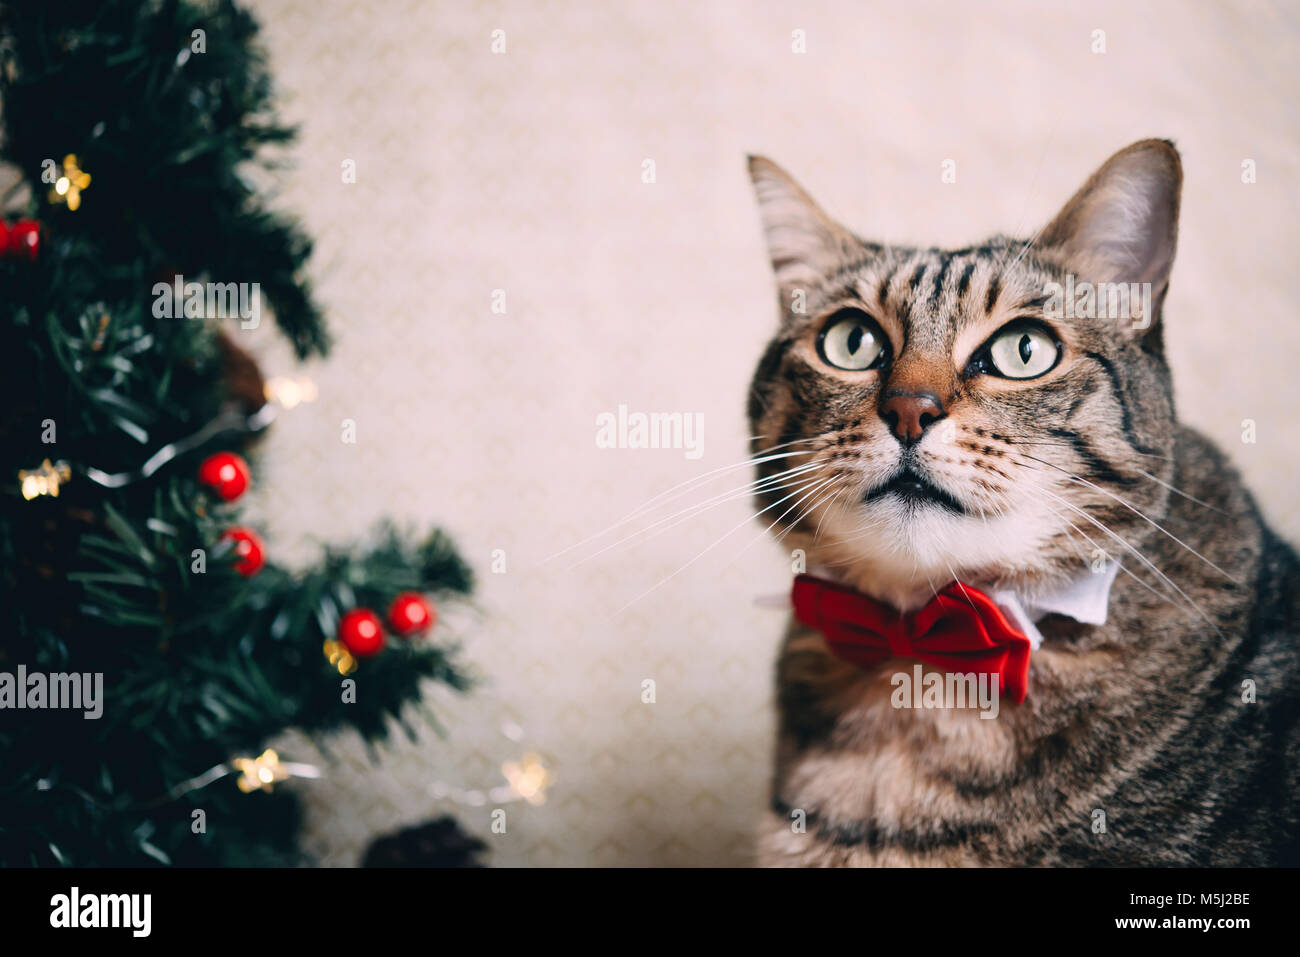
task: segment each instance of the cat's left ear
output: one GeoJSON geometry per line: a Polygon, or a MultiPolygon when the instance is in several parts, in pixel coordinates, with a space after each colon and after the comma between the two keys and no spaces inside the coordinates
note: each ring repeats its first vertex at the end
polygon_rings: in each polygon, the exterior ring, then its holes
{"type": "Polygon", "coordinates": [[[1180,155],[1170,141],[1153,139],[1137,142],[1115,154],[1093,174],[1038,238],[1038,247],[1061,249],[1067,267],[1083,281],[1119,283],[1149,283],[1154,303],[1162,302],[1175,254],[1182,178],[1180,155]]]}

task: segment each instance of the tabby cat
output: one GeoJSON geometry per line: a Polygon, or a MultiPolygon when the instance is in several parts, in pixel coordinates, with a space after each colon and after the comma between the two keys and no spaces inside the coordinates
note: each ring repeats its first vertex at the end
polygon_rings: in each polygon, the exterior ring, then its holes
{"type": "Polygon", "coordinates": [[[1030,655],[1027,696],[986,721],[974,707],[898,708],[892,700],[897,676],[918,664],[898,657],[866,668],[834,654],[823,633],[792,622],[777,663],[779,730],[772,798],[758,837],[761,865],[1270,865],[1298,863],[1300,774],[1300,561],[1268,527],[1226,456],[1175,417],[1161,318],[1175,252],[1182,175],[1180,156],[1170,142],[1146,139],[1111,156],[1046,227],[1026,242],[1000,236],[963,249],[910,248],[861,240],[829,218],[785,172],[761,156],[749,160],[781,303],[781,324],[757,367],[748,401],[762,508],[815,574],[909,613],[955,581],[994,594],[1021,595],[1027,605],[1113,563],[1119,574],[1101,583],[1101,624],[1048,612],[1035,620],[1042,644],[1030,655]],[[1143,316],[1139,297],[1122,317],[1057,294],[1086,284],[1135,283],[1150,296],[1143,316]]]}

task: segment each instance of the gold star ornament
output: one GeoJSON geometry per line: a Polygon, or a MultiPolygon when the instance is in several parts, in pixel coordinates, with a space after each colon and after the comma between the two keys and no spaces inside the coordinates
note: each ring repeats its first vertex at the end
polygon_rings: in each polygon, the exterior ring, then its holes
{"type": "Polygon", "coordinates": [[[18,475],[22,494],[25,500],[29,500],[46,495],[57,498],[61,484],[68,482],[71,477],[71,471],[67,462],[61,461],[53,464],[47,457],[36,470],[19,470],[18,475]]]}
{"type": "Polygon", "coordinates": [[[553,779],[553,773],[545,767],[539,755],[532,752],[523,756],[519,762],[509,761],[503,763],[501,770],[514,794],[534,805],[545,804],[547,790],[553,779]]]}
{"type": "Polygon", "coordinates": [[[62,172],[49,192],[48,198],[51,203],[65,203],[70,211],[77,211],[81,202],[81,192],[91,184],[91,177],[80,168],[76,154],[69,154],[64,158],[62,172]]]}
{"type": "Polygon", "coordinates": [[[268,748],[257,759],[245,758],[236,758],[231,762],[240,775],[235,783],[244,794],[259,789],[270,792],[274,784],[289,778],[291,773],[280,761],[276,752],[268,748]]]}
{"type": "Polygon", "coordinates": [[[325,641],[323,645],[323,651],[330,664],[336,667],[339,673],[346,676],[357,669],[358,662],[345,646],[340,642],[331,639],[325,641]]]}

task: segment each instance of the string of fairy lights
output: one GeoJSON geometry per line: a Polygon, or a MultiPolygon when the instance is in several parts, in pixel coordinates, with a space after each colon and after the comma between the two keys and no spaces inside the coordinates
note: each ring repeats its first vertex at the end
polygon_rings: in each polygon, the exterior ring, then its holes
{"type": "MultiPolygon", "coordinates": [[[[282,376],[268,379],[264,385],[265,404],[250,415],[228,410],[192,434],[161,447],[137,469],[112,474],[90,466],[79,470],[87,479],[105,488],[120,488],[149,478],[171,461],[207,443],[217,435],[231,432],[259,433],[272,423],[280,410],[315,401],[319,392],[311,378],[282,376]]],[[[544,803],[555,778],[553,763],[532,749],[500,764],[501,783],[486,787],[469,787],[435,779],[426,790],[431,798],[471,809],[523,801],[535,807],[544,803]]],[[[244,793],[267,792],[291,778],[320,779],[324,772],[313,764],[282,760],[275,750],[267,747],[259,756],[239,756],[183,781],[145,806],[159,806],[235,774],[235,785],[244,793]]],[[[24,500],[59,496],[60,488],[70,482],[76,473],[67,461],[46,459],[39,466],[18,472],[19,487],[24,500]]],[[[341,642],[326,640],[323,653],[342,676],[354,672],[358,663],[341,642]]],[[[506,719],[499,727],[500,735],[519,746],[527,735],[520,724],[506,719]]]]}
{"type": "MultiPolygon", "coordinates": [[[[521,801],[537,807],[544,804],[556,775],[547,758],[534,751],[528,751],[519,758],[503,761],[500,766],[503,783],[484,788],[465,787],[440,780],[432,781],[426,791],[434,799],[469,808],[502,805],[521,801]]],[[[242,793],[271,792],[274,786],[291,778],[320,779],[324,774],[319,767],[306,763],[282,761],[275,750],[268,748],[256,757],[237,757],[177,784],[164,795],[149,804],[153,806],[177,799],[190,792],[204,788],[232,774],[237,774],[235,784],[242,793]]],[[[524,742],[526,732],[516,722],[505,720],[498,726],[502,736],[516,744],[524,742]]]]}
{"type": "MultiPolygon", "coordinates": [[[[307,376],[277,376],[264,382],[264,405],[250,414],[228,409],[194,433],[160,447],[139,468],[114,474],[89,466],[75,468],[66,460],[45,458],[38,466],[17,471],[18,487],[24,500],[59,496],[60,490],[78,474],[105,488],[116,489],[148,479],[173,460],[196,449],[222,433],[260,433],[274,421],[279,411],[315,401],[319,394],[315,383],[307,376]]],[[[472,808],[522,801],[536,806],[544,803],[555,776],[551,763],[536,751],[527,751],[519,758],[501,762],[502,783],[484,788],[466,787],[435,779],[427,788],[430,798],[472,808]]],[[[242,793],[267,792],[291,778],[320,779],[323,770],[312,764],[282,760],[275,750],[267,747],[260,755],[234,757],[178,784],[145,806],[159,806],[233,775],[238,788],[242,793]]],[[[65,156],[60,173],[49,190],[48,200],[76,212],[81,202],[81,192],[91,185],[91,176],[81,168],[76,154],[65,156]]],[[[11,246],[32,259],[39,253],[40,225],[22,222],[5,230],[11,246]]],[[[357,669],[356,659],[340,641],[325,641],[324,654],[343,676],[357,669]]],[[[520,746],[526,735],[518,723],[507,720],[499,726],[500,735],[520,746]]],[[[53,783],[43,779],[36,787],[48,791],[53,783]]],[[[108,315],[100,317],[100,333],[107,327],[108,315]]]]}
{"type": "MultiPolygon", "coordinates": [[[[241,432],[251,434],[262,431],[274,421],[280,409],[291,409],[305,402],[315,401],[318,393],[315,384],[306,376],[270,378],[264,385],[264,395],[267,401],[251,415],[228,409],[196,432],[161,447],[138,468],[127,472],[111,473],[89,466],[80,470],[88,479],[106,488],[119,488],[147,479],[172,460],[201,446],[220,434],[241,432]]],[[[61,487],[72,480],[74,473],[70,464],[63,460],[52,461],[47,457],[38,467],[18,471],[19,488],[23,498],[29,501],[42,496],[58,497],[61,487]]]]}

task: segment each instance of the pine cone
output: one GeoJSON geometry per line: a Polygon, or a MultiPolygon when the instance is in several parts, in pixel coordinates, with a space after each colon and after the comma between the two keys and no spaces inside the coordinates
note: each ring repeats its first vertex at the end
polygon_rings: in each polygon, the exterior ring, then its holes
{"type": "Polygon", "coordinates": [[[418,826],[402,830],[376,839],[368,848],[361,863],[361,867],[480,867],[484,866],[476,857],[486,849],[485,843],[461,830],[457,822],[449,816],[444,816],[418,826]]]}
{"type": "Polygon", "coordinates": [[[255,412],[265,404],[265,383],[257,363],[249,354],[235,344],[223,330],[216,336],[216,343],[221,354],[223,367],[223,376],[228,394],[248,414],[255,412]]]}

